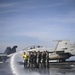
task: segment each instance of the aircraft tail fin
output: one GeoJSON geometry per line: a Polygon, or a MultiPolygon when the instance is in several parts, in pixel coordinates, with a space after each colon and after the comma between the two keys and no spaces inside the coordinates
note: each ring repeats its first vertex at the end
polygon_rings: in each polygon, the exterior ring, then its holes
{"type": "Polygon", "coordinates": [[[13,48],[9,47],[7,47],[4,53],[8,55],[16,52],[16,50],[17,46],[13,46],[13,48]]]}
{"type": "Polygon", "coordinates": [[[63,51],[71,49],[70,48],[70,42],[67,40],[63,40],[59,41],[58,39],[57,44],[55,50],[56,51],[63,51]]]}

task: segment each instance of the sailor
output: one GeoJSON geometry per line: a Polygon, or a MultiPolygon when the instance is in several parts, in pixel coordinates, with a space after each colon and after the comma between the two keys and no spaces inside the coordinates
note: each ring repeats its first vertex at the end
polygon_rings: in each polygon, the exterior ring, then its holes
{"type": "Polygon", "coordinates": [[[33,67],[33,56],[34,58],[33,52],[30,52],[29,55],[29,67],[33,67]]]}
{"type": "Polygon", "coordinates": [[[42,55],[42,65],[45,69],[46,67],[46,52],[44,51],[42,55]]]}
{"type": "Polygon", "coordinates": [[[24,68],[27,68],[27,55],[24,51],[23,55],[24,63],[24,68]]]}
{"type": "Polygon", "coordinates": [[[34,51],[33,56],[33,67],[36,68],[37,66],[37,55],[36,51],[34,51]]]}
{"type": "Polygon", "coordinates": [[[49,53],[50,52],[46,51],[46,67],[49,68],[49,53]]]}
{"type": "Polygon", "coordinates": [[[38,58],[37,62],[37,66],[38,68],[41,67],[41,62],[42,56],[40,51],[38,51],[37,56],[37,60],[38,58]]]}

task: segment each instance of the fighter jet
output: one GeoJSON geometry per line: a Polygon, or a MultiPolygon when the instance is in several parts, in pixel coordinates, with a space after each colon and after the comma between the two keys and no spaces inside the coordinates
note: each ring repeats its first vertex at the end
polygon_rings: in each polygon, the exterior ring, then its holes
{"type": "Polygon", "coordinates": [[[39,51],[43,52],[44,51],[48,51],[49,53],[49,60],[58,60],[60,62],[66,61],[67,58],[68,60],[71,56],[75,56],[75,45],[70,43],[70,41],[68,40],[56,40],[57,42],[56,47],[52,49],[51,48],[47,48],[42,46],[31,46],[24,50],[27,50],[29,52],[33,51],[31,52],[37,51],[35,52],[39,51]]]}
{"type": "Polygon", "coordinates": [[[62,62],[67,60],[65,59],[69,59],[71,56],[75,56],[75,48],[74,44],[71,44],[69,40],[57,40],[57,44],[54,50],[54,51],[49,52],[49,59],[52,60],[58,60],[60,62],[61,61],[62,62]]]}
{"type": "Polygon", "coordinates": [[[0,62],[4,62],[9,58],[13,55],[12,54],[16,52],[16,50],[17,46],[13,46],[13,48],[9,47],[7,47],[4,53],[0,53],[0,62]]]}

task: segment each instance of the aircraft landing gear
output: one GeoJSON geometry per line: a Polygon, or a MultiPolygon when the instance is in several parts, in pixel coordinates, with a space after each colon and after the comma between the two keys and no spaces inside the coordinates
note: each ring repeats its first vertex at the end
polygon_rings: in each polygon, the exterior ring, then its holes
{"type": "Polygon", "coordinates": [[[63,59],[59,59],[59,62],[65,62],[67,60],[63,59]]]}

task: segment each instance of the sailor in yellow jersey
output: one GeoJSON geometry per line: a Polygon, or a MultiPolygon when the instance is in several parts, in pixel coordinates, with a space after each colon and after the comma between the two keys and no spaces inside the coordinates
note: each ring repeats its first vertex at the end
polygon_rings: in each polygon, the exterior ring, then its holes
{"type": "Polygon", "coordinates": [[[24,68],[27,68],[27,55],[24,51],[23,55],[24,63],[24,68]]]}

